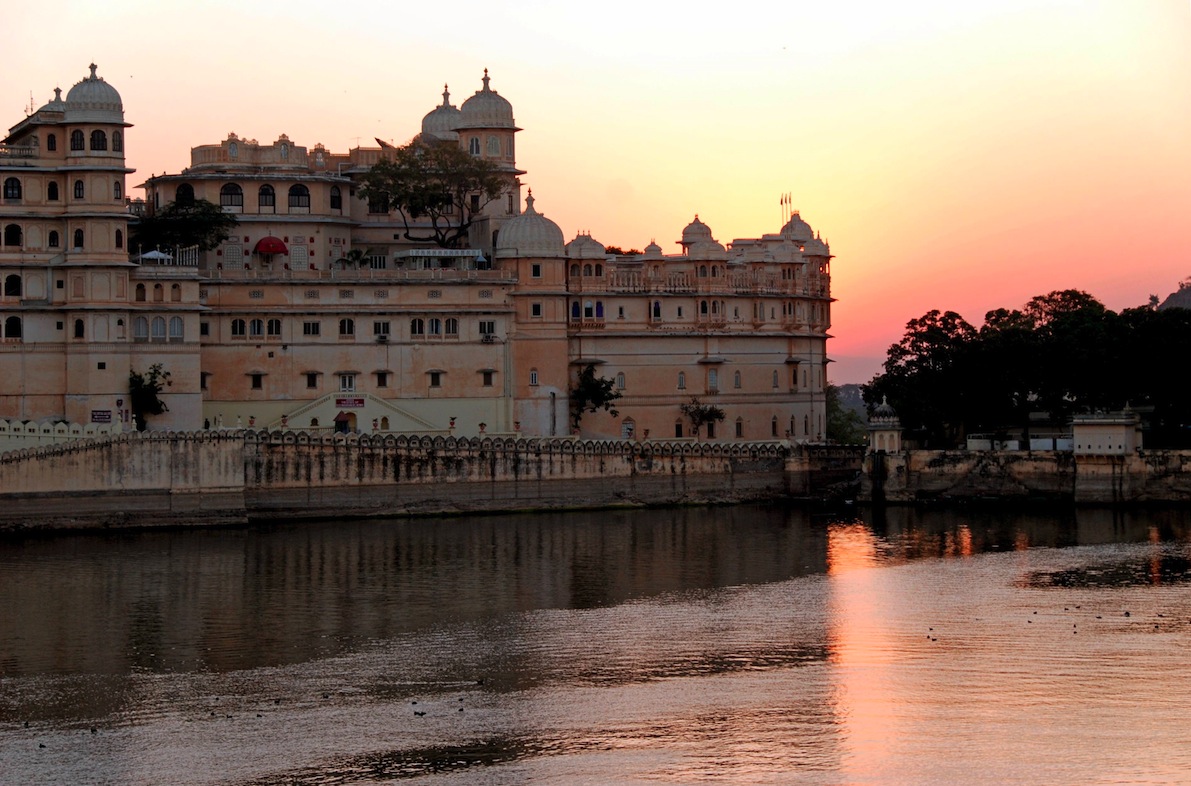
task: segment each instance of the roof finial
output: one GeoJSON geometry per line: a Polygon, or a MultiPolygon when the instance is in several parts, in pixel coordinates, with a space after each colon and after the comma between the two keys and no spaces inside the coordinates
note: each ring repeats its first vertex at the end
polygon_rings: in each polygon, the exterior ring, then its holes
{"type": "Polygon", "coordinates": [[[97,70],[97,65],[93,62],[89,65],[90,73],[90,79],[93,80],[98,79],[96,74],[97,70]]]}
{"type": "Polygon", "coordinates": [[[449,88],[447,84],[444,84],[443,99],[443,106],[445,107],[450,106],[449,101],[449,88]]]}
{"type": "Polygon", "coordinates": [[[488,93],[489,89],[489,83],[490,79],[488,75],[488,69],[486,68],[484,69],[483,86],[483,91],[488,93]]]}
{"type": "Polygon", "coordinates": [[[527,195],[526,200],[526,213],[535,213],[536,211],[533,206],[535,200],[532,194],[532,188],[530,188],[527,195]]]}

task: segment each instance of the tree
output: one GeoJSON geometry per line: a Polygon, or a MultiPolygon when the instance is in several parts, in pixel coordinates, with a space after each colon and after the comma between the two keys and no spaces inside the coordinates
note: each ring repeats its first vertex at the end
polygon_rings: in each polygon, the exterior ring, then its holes
{"type": "Polygon", "coordinates": [[[151,365],[147,374],[142,374],[134,370],[130,370],[129,385],[130,404],[137,431],[146,431],[146,415],[159,415],[169,410],[160,397],[164,385],[169,383],[170,373],[164,370],[161,363],[151,365]]]}
{"type": "Polygon", "coordinates": [[[569,396],[572,427],[578,429],[584,413],[594,413],[604,410],[614,417],[620,414],[611,404],[622,396],[614,387],[614,380],[596,376],[594,364],[588,364],[581,371],[575,385],[571,390],[569,396]]]}
{"type": "Polygon", "coordinates": [[[690,420],[692,428],[692,434],[697,437],[703,425],[722,421],[726,418],[723,410],[717,406],[701,402],[698,397],[692,397],[690,402],[679,405],[681,412],[690,420]]]}
{"type": "Polygon", "coordinates": [[[836,385],[828,384],[825,388],[825,393],[827,416],[827,438],[831,443],[855,445],[863,444],[866,437],[866,430],[864,421],[857,412],[842,405],[840,400],[839,389],[836,385]]]}
{"type": "Polygon", "coordinates": [[[141,218],[130,227],[131,235],[130,247],[148,250],[159,248],[184,248],[196,246],[202,251],[212,250],[229,238],[231,231],[238,223],[234,215],[224,212],[222,208],[206,200],[198,199],[182,204],[171,202],[163,209],[141,218]]]}
{"type": "Polygon", "coordinates": [[[443,248],[459,248],[468,236],[469,228],[486,206],[501,195],[508,181],[493,162],[466,153],[457,142],[419,137],[405,146],[395,149],[390,157],[378,161],[363,179],[361,194],[372,203],[386,205],[400,214],[404,225],[404,239],[416,242],[432,242],[443,248]]]}

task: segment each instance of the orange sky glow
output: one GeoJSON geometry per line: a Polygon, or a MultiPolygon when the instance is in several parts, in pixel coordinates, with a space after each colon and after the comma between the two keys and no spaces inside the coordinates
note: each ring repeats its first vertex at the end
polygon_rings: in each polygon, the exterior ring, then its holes
{"type": "Polygon", "coordinates": [[[454,3],[449,21],[435,4],[214,1],[194,4],[114,0],[101,3],[49,0],[6,7],[0,42],[7,65],[0,83],[0,123],[10,127],[36,106],[86,76],[89,62],[121,93],[129,123],[127,154],[135,185],[150,174],[183,169],[192,146],[223,140],[229,131],[268,142],[285,132],[298,144],[341,150],[379,138],[407,142],[449,82],[456,106],[478,89],[486,66],[495,89],[512,102],[518,126],[518,162],[543,211],[570,237],[584,230],[603,243],[640,249],[654,238],[668,252],[696,212],[721,242],[776,231],[782,222],[779,195],[789,191],[804,218],[831,243],[833,254],[832,382],[867,382],[908,321],[933,308],[956,310],[977,325],[990,308],[1020,306],[1032,296],[1063,288],[1083,288],[1116,310],[1168,295],[1191,270],[1191,11],[1189,0],[1040,0],[769,2],[742,0],[711,14],[660,3],[454,3]]]}

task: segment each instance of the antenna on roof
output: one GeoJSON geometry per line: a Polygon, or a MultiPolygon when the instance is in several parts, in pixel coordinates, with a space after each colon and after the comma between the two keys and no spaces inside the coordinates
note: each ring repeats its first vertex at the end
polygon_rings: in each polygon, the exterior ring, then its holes
{"type": "Polygon", "coordinates": [[[29,116],[35,112],[35,108],[33,92],[30,90],[29,99],[29,105],[25,115],[29,116]]]}

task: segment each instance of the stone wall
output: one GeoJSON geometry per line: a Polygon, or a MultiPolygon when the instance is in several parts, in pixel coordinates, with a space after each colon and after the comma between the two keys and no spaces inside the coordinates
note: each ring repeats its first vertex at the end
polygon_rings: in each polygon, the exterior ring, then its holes
{"type": "Polygon", "coordinates": [[[1121,504],[1159,502],[1176,503],[1191,502],[1191,451],[1143,451],[1121,456],[1077,456],[1069,451],[918,451],[868,455],[865,460],[861,491],[861,499],[897,503],[988,498],[1006,500],[1051,499],[1094,504],[1121,504]]]}
{"type": "Polygon", "coordinates": [[[860,455],[854,448],[815,452],[782,442],[734,443],[603,441],[485,437],[322,435],[303,432],[203,431],[190,433],[146,432],[7,453],[0,457],[0,529],[240,522],[252,519],[374,515],[558,507],[724,502],[806,496],[828,483],[857,473],[860,455]]]}

